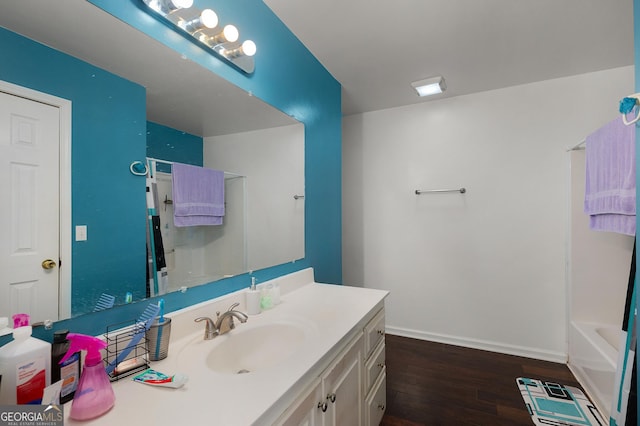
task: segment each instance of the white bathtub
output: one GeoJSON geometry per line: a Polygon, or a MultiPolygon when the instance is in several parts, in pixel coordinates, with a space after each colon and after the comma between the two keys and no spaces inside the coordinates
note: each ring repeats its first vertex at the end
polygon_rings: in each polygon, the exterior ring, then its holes
{"type": "Polygon", "coordinates": [[[616,368],[618,357],[618,351],[621,335],[620,325],[606,325],[572,321],[569,330],[569,353],[568,366],[587,393],[604,418],[608,421],[612,402],[616,368]]]}

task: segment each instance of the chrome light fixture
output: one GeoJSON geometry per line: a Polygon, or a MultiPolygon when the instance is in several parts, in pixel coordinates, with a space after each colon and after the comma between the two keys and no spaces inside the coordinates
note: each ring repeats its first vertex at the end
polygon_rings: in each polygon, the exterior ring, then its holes
{"type": "Polygon", "coordinates": [[[234,25],[228,24],[221,26],[217,14],[211,9],[205,9],[201,11],[193,7],[193,0],[141,0],[148,8],[151,14],[160,19],[187,38],[214,54],[220,59],[248,74],[254,73],[255,65],[253,57],[258,49],[252,40],[239,41],[239,31],[234,25]]]}
{"type": "Polygon", "coordinates": [[[443,93],[446,89],[446,84],[442,76],[433,77],[418,81],[412,82],[411,85],[415,90],[420,97],[427,96],[443,93]]]}

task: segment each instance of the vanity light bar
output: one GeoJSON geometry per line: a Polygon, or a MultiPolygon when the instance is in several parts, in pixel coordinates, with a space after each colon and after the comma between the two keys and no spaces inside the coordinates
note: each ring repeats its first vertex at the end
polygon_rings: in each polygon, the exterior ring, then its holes
{"type": "Polygon", "coordinates": [[[255,65],[253,58],[257,50],[256,44],[250,40],[239,41],[239,30],[232,24],[220,25],[218,15],[210,9],[199,10],[193,7],[193,0],[141,0],[147,7],[150,14],[161,19],[182,35],[209,51],[214,53],[217,57],[248,74],[254,73],[255,65]]]}

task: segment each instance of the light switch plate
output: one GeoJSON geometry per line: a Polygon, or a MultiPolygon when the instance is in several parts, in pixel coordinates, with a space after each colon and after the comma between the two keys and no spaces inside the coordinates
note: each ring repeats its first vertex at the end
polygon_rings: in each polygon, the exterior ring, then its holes
{"type": "Polygon", "coordinates": [[[87,239],[87,226],[85,225],[77,225],[75,228],[75,240],[78,241],[86,241],[87,239]]]}

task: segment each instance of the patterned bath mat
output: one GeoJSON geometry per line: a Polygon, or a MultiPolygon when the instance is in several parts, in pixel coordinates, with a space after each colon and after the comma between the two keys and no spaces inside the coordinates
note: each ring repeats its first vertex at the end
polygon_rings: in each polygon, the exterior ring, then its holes
{"type": "Polygon", "coordinates": [[[565,426],[569,425],[590,426],[602,426],[606,425],[598,411],[580,389],[551,382],[547,382],[528,378],[518,378],[516,381],[528,410],[535,425],[546,426],[565,426]]]}

